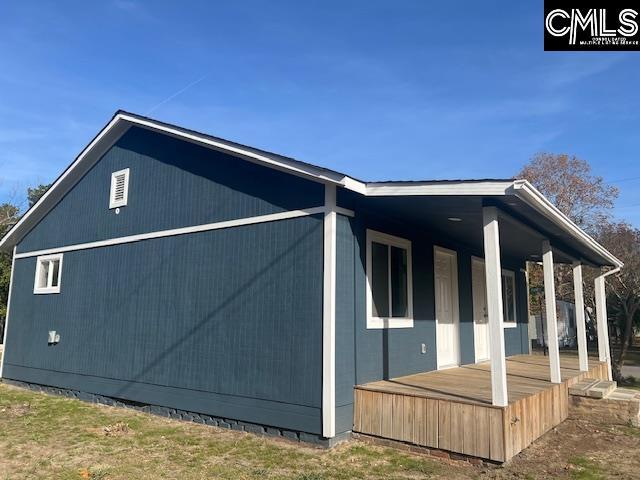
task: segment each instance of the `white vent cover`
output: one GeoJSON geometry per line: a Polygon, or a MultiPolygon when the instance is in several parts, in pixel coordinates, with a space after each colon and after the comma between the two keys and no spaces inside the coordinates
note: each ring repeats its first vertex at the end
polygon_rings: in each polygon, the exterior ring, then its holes
{"type": "Polygon", "coordinates": [[[110,198],[109,208],[111,209],[126,206],[128,198],[129,174],[129,168],[112,173],[111,179],[110,198]]]}

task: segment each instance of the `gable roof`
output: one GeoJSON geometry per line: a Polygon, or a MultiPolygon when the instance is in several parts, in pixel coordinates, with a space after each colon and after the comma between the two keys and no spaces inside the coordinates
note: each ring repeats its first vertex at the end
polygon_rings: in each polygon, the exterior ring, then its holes
{"type": "Polygon", "coordinates": [[[336,185],[366,196],[501,196],[512,195],[517,196],[584,246],[592,250],[612,265],[620,268],[624,264],[572,222],[526,180],[501,179],[451,180],[402,181],[366,182],[337,171],[318,166],[292,158],[248,146],[125,111],[119,110],[55,181],[47,191],[0,240],[0,250],[7,250],[17,244],[68,192],[130,127],[135,126],[162,133],[176,138],[230,154],[248,161],[323,183],[336,185]]]}

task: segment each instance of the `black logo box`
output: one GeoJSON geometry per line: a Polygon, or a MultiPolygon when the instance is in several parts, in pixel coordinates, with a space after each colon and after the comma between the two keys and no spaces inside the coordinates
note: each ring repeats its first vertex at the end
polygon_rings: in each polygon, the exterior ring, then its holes
{"type": "Polygon", "coordinates": [[[640,51],[640,0],[568,1],[555,1],[545,0],[543,24],[544,34],[544,51],[640,51]],[[577,20],[586,19],[586,29],[578,21],[572,22],[572,16],[577,20]],[[602,35],[604,27],[610,36],[602,35]],[[595,28],[595,36],[592,35],[592,27],[595,28]],[[601,13],[604,12],[604,23],[601,13]],[[556,35],[550,32],[549,26],[556,35]],[[622,11],[624,16],[620,17],[622,11]]]}

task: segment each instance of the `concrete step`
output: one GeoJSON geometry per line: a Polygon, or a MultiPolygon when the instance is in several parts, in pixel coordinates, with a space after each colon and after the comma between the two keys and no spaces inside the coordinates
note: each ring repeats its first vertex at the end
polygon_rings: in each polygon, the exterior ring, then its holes
{"type": "MultiPolygon", "coordinates": [[[[586,415],[593,419],[597,419],[597,423],[610,424],[640,426],[640,392],[636,390],[621,388],[617,388],[611,392],[604,398],[597,398],[586,394],[584,388],[572,389],[579,394],[570,394],[570,411],[572,415],[586,415]]],[[[587,387],[586,383],[581,387],[587,387]]],[[[595,385],[600,382],[598,380],[595,385]]]]}
{"type": "Polygon", "coordinates": [[[617,389],[617,383],[614,381],[605,381],[597,379],[591,379],[587,378],[573,385],[569,389],[569,394],[572,395],[599,399],[606,398],[617,389]]]}

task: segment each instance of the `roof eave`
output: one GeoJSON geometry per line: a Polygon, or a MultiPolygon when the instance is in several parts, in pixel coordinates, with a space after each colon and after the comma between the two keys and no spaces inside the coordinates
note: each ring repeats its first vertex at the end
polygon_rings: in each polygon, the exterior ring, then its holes
{"type": "Polygon", "coordinates": [[[498,196],[515,195],[531,207],[547,218],[577,241],[586,246],[599,256],[609,262],[611,266],[622,268],[624,264],[573,222],[530,183],[526,180],[490,180],[488,181],[463,181],[442,183],[426,182],[398,182],[370,183],[366,184],[365,196],[464,196],[468,195],[481,196],[498,196]]]}
{"type": "Polygon", "coordinates": [[[60,200],[73,186],[113,144],[126,130],[128,126],[122,123],[118,113],[110,121],[82,151],[76,158],[53,183],[49,189],[40,198],[0,240],[0,251],[8,251],[16,245],[60,200]],[[94,159],[94,163],[86,162],[89,155],[94,159]]]}
{"type": "Polygon", "coordinates": [[[0,240],[0,250],[8,251],[22,239],[64,196],[117,140],[132,125],[160,132],[217,150],[224,151],[252,162],[324,183],[335,184],[366,196],[496,196],[515,195],[553,222],[572,237],[585,245],[616,267],[622,267],[623,263],[576,225],[526,180],[502,180],[427,182],[377,182],[365,183],[341,173],[234,143],[118,110],[111,120],[83,150],[47,191],[0,240]]]}
{"type": "Polygon", "coordinates": [[[611,265],[617,268],[622,268],[625,264],[612,254],[604,247],[579,227],[567,216],[562,212],[529,182],[526,180],[517,180],[513,182],[513,188],[515,195],[524,201],[533,208],[553,222],[563,230],[581,243],[586,246],[611,263],[611,265]]]}
{"type": "Polygon", "coordinates": [[[361,193],[365,190],[363,183],[339,173],[299,162],[255,149],[245,148],[234,143],[212,138],[206,135],[158,122],[122,111],[118,111],[111,120],[82,151],[45,193],[0,240],[0,251],[8,251],[14,246],[43,218],[80,178],[85,174],[128,128],[134,125],[159,132],[211,148],[229,153],[255,163],[323,183],[340,185],[361,193]]]}

